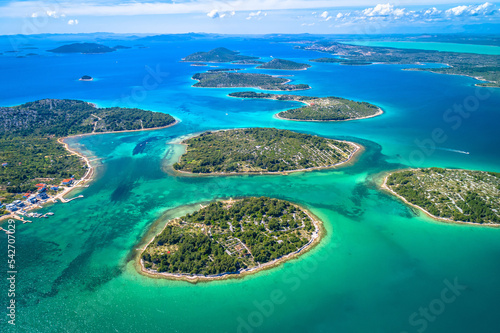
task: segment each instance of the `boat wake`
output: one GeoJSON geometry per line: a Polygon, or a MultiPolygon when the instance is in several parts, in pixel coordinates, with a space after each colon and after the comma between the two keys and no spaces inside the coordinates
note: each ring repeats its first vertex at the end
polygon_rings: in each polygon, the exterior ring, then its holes
{"type": "Polygon", "coordinates": [[[440,147],[436,148],[437,149],[453,152],[458,153],[465,154],[469,155],[467,154],[471,154],[468,152],[454,149],[446,148],[438,148],[440,147]]]}

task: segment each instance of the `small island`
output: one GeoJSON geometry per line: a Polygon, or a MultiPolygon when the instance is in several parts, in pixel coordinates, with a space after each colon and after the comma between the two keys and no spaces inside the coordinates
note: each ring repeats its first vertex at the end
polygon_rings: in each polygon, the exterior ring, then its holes
{"type": "Polygon", "coordinates": [[[290,131],[271,128],[251,128],[243,129],[224,130],[215,132],[206,132],[198,136],[186,140],[182,143],[187,145],[186,152],[180,157],[180,161],[173,165],[174,170],[197,174],[246,174],[285,173],[318,169],[331,168],[346,163],[359,151],[360,147],[354,143],[341,141],[305,134],[290,131]]]}
{"type": "Polygon", "coordinates": [[[383,112],[378,106],[365,102],[359,102],[337,97],[316,97],[292,95],[287,95],[263,93],[249,92],[238,92],[229,94],[230,97],[247,98],[253,98],[268,99],[286,101],[295,101],[307,104],[305,106],[277,113],[276,117],[282,119],[300,121],[342,121],[362,119],[374,117],[382,114],[383,112]]]}
{"type": "MultiPolygon", "coordinates": [[[[177,120],[168,114],[137,109],[119,108],[99,108],[88,102],[73,100],[44,99],[12,107],[0,107],[0,164],[0,206],[15,202],[14,206],[10,205],[9,211],[19,215],[46,202],[60,199],[78,184],[91,178],[92,170],[89,160],[82,155],[70,150],[62,138],[69,136],[162,128],[174,125],[177,120]]],[[[6,212],[0,210],[0,215],[6,212]]]]}
{"type": "Polygon", "coordinates": [[[281,59],[274,59],[271,61],[263,64],[259,66],[256,67],[259,69],[264,69],[285,70],[305,70],[310,67],[312,66],[307,64],[302,63],[298,63],[293,61],[281,59]]]}
{"type": "Polygon", "coordinates": [[[370,62],[359,60],[354,60],[339,58],[332,58],[324,57],[322,58],[312,59],[308,61],[322,63],[338,63],[342,65],[360,66],[365,65],[369,65],[373,64],[370,62]]]}
{"type": "Polygon", "coordinates": [[[84,75],[78,80],[83,81],[93,81],[93,77],[86,75],[84,75]]]}
{"type": "Polygon", "coordinates": [[[255,60],[247,60],[249,59],[245,60],[233,61],[232,64],[243,65],[259,65],[264,63],[263,61],[255,60]]]}
{"type": "Polygon", "coordinates": [[[406,202],[420,209],[433,218],[440,219],[450,222],[466,222],[475,224],[496,225],[500,224],[500,173],[454,169],[430,168],[398,171],[394,172],[385,177],[383,187],[406,202]]]}
{"type": "Polygon", "coordinates": [[[241,55],[240,52],[234,51],[228,49],[223,47],[218,48],[214,49],[207,52],[197,52],[189,55],[181,60],[187,62],[203,62],[222,63],[229,62],[255,60],[260,58],[257,57],[241,55]]]}
{"type": "Polygon", "coordinates": [[[199,81],[192,86],[197,87],[220,88],[251,87],[266,90],[279,90],[283,91],[302,90],[310,89],[310,86],[306,84],[288,84],[291,80],[275,76],[265,74],[247,73],[217,72],[208,72],[204,73],[198,73],[193,76],[192,79],[199,81]]]}
{"type": "Polygon", "coordinates": [[[192,282],[205,281],[234,277],[239,277],[265,269],[273,267],[306,251],[319,242],[322,231],[321,222],[317,220],[307,211],[287,201],[263,197],[251,197],[235,200],[213,202],[193,213],[169,221],[163,230],[146,245],[140,257],[141,271],[146,274],[155,277],[184,280],[192,282]]]}
{"type": "Polygon", "coordinates": [[[54,53],[73,53],[90,54],[94,54],[107,53],[116,51],[116,48],[109,47],[101,44],[93,43],[74,43],[72,44],[64,45],[48,51],[54,53]]]}

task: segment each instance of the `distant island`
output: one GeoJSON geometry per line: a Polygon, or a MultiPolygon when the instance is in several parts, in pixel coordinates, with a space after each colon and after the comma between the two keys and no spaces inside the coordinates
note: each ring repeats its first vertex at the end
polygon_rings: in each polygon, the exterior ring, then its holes
{"type": "Polygon", "coordinates": [[[85,75],[83,76],[78,80],[83,81],[93,81],[93,78],[91,76],[85,75]]]}
{"type": "Polygon", "coordinates": [[[204,73],[197,73],[191,78],[200,82],[194,84],[194,87],[226,88],[245,87],[253,87],[268,90],[280,90],[285,91],[310,89],[310,86],[306,84],[287,84],[291,80],[266,74],[248,73],[211,72],[204,73]]]}
{"type": "Polygon", "coordinates": [[[186,152],[181,156],[179,161],[173,165],[174,170],[190,173],[201,174],[252,174],[304,171],[335,167],[347,162],[359,151],[360,147],[354,143],[341,141],[284,130],[269,128],[250,128],[242,129],[225,130],[214,132],[206,132],[198,136],[186,140],[182,143],[187,145],[186,152]]]}
{"type": "Polygon", "coordinates": [[[332,58],[324,57],[322,58],[312,59],[308,61],[322,63],[338,63],[342,65],[369,65],[373,64],[370,62],[359,60],[352,60],[340,58],[332,58]]]}
{"type": "MultiPolygon", "coordinates": [[[[356,64],[352,62],[361,62],[399,64],[415,64],[438,63],[447,65],[450,67],[436,68],[423,67],[407,69],[408,70],[426,71],[443,74],[464,75],[486,82],[476,84],[479,86],[500,87],[500,55],[493,55],[466,53],[446,52],[410,49],[401,49],[385,47],[376,47],[353,45],[335,42],[317,41],[319,42],[304,42],[305,45],[297,46],[297,48],[308,50],[314,50],[333,54],[347,59],[352,64],[356,64]]],[[[318,61],[325,62],[323,58],[310,61],[318,61]]],[[[334,59],[327,62],[336,62],[334,59]]]]}
{"type": "Polygon", "coordinates": [[[74,43],[72,44],[64,45],[48,51],[48,52],[59,53],[73,53],[92,54],[107,53],[116,51],[116,48],[109,47],[101,44],[93,43],[74,43]]]}
{"type": "Polygon", "coordinates": [[[382,114],[384,112],[378,107],[366,102],[358,102],[337,97],[316,97],[292,95],[286,95],[263,93],[259,93],[251,92],[240,92],[230,93],[228,96],[242,98],[255,98],[288,101],[297,101],[306,104],[306,106],[292,109],[278,113],[277,117],[283,119],[301,121],[342,121],[369,118],[382,114]]]}
{"type": "Polygon", "coordinates": [[[223,47],[220,47],[207,52],[197,52],[189,55],[181,60],[187,62],[215,62],[219,63],[239,61],[239,62],[243,61],[259,59],[258,57],[247,56],[243,55],[236,51],[233,51],[223,47]]]}
{"type": "Polygon", "coordinates": [[[302,63],[298,63],[293,61],[281,59],[274,59],[271,61],[263,64],[259,66],[256,68],[263,69],[288,70],[304,70],[312,66],[307,64],[302,63]]]}
{"type": "Polygon", "coordinates": [[[287,201],[262,197],[251,197],[243,199],[213,202],[193,213],[169,221],[163,230],[146,245],[140,257],[141,269],[144,274],[165,278],[185,280],[193,282],[240,276],[273,267],[304,252],[319,242],[322,231],[321,222],[316,220],[304,209],[287,201]]]}
{"type": "Polygon", "coordinates": [[[114,108],[97,108],[93,104],[82,101],[72,100],[45,99],[12,107],[0,107],[0,162],[2,166],[0,170],[0,201],[3,205],[18,200],[28,200],[35,197],[34,201],[18,207],[20,211],[25,210],[37,202],[50,200],[51,196],[35,199],[41,193],[54,194],[64,192],[65,186],[78,182],[91,172],[90,163],[82,156],[68,150],[62,139],[68,136],[160,128],[170,126],[176,123],[175,119],[167,114],[137,109],[114,108]]]}
{"type": "Polygon", "coordinates": [[[454,222],[465,222],[481,224],[500,224],[500,173],[454,169],[427,168],[398,171],[389,174],[385,179],[383,187],[406,202],[417,207],[432,217],[454,222]]]}

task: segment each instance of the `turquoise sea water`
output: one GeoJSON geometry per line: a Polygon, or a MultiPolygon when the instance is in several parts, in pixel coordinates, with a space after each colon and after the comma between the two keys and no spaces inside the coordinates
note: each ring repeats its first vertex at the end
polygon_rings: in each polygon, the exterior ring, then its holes
{"type": "Polygon", "coordinates": [[[402,41],[349,41],[348,44],[367,46],[384,47],[388,47],[406,49],[432,50],[436,51],[449,52],[472,53],[494,55],[500,55],[500,47],[491,45],[485,45],[467,44],[457,43],[435,42],[424,42],[402,41]]]}
{"type": "MultiPolygon", "coordinates": [[[[313,88],[300,94],[343,97],[375,103],[386,111],[382,116],[366,120],[329,123],[290,122],[273,118],[274,114],[297,104],[289,102],[227,98],[228,93],[242,89],[196,89],[190,77],[205,67],[192,67],[177,60],[193,52],[223,46],[251,55],[306,61],[320,54],[293,49],[289,44],[277,44],[259,40],[229,38],[225,39],[165,42],[149,40],[139,42],[150,48],[135,48],[102,55],[54,55],[40,51],[37,57],[0,56],[0,70],[8,80],[0,81],[0,105],[13,105],[46,97],[83,99],[104,106],[138,107],[172,114],[182,122],[165,130],[92,136],[69,140],[70,145],[95,159],[97,177],[90,187],[78,191],[84,198],[42,209],[56,213],[52,218],[17,225],[16,243],[18,268],[16,328],[8,325],[2,315],[2,332],[358,332],[495,332],[500,324],[497,314],[500,296],[499,278],[500,229],[438,223],[412,210],[377,187],[382,172],[408,166],[438,166],[500,171],[500,136],[497,129],[500,119],[500,91],[475,87],[476,79],[400,70],[406,66],[385,65],[351,66],[312,63],[310,70],[297,72],[262,72],[292,76],[294,82],[310,84],[313,88]],[[198,204],[217,198],[264,195],[302,203],[323,220],[327,233],[321,244],[300,258],[244,279],[198,284],[152,279],[137,274],[132,258],[143,241],[149,239],[170,218],[198,208],[198,204]],[[166,171],[183,150],[171,141],[203,130],[252,126],[278,127],[358,142],[367,148],[355,164],[339,169],[279,176],[198,177],[174,177],[166,171]],[[100,79],[91,83],[77,81],[84,73],[100,79]],[[467,289],[448,290],[455,282],[467,289]],[[419,311],[432,307],[427,318],[419,311]],[[147,148],[132,153],[141,144],[147,148]]],[[[56,42],[38,41],[39,50],[52,48],[56,42]]],[[[3,278],[0,293],[4,308],[7,287],[3,278]]],[[[0,261],[7,263],[6,250],[1,250],[0,261]]],[[[0,248],[7,248],[6,237],[0,237],[0,248]]]]}

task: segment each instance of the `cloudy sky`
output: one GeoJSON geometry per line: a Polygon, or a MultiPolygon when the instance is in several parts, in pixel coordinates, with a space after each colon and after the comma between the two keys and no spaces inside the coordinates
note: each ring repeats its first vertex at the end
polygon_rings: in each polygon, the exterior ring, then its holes
{"type": "Polygon", "coordinates": [[[342,0],[338,1],[314,0],[230,0],[214,1],[210,0],[134,1],[124,1],[108,0],[100,1],[82,0],[70,1],[66,0],[56,1],[8,1],[0,0],[0,34],[73,33],[86,32],[149,33],[167,33],[204,32],[241,34],[262,33],[320,33],[324,34],[351,33],[387,33],[458,32],[467,31],[500,33],[500,4],[496,2],[475,2],[459,3],[447,0],[427,1],[416,1],[400,0],[387,3],[369,0],[342,0]]]}

